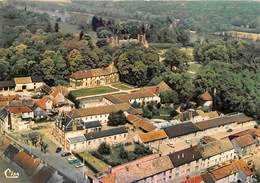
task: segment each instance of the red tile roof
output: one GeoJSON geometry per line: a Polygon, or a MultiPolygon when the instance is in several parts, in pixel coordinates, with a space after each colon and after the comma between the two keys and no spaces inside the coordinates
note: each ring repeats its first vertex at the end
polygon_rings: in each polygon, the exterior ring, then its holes
{"type": "Polygon", "coordinates": [[[42,109],[46,109],[46,104],[49,99],[49,97],[48,96],[44,96],[44,97],[36,101],[35,104],[42,109]]]}
{"type": "Polygon", "coordinates": [[[31,156],[25,152],[23,151],[21,151],[15,155],[14,160],[16,163],[18,165],[23,169],[27,171],[32,171],[36,170],[36,169],[39,165],[40,164],[40,160],[37,160],[35,159],[31,156]]]}
{"type": "Polygon", "coordinates": [[[71,74],[73,75],[69,76],[74,79],[81,79],[95,77],[104,76],[112,74],[119,72],[118,71],[114,65],[112,64],[107,67],[103,68],[92,69],[88,70],[78,71],[71,74]]]}
{"type": "Polygon", "coordinates": [[[238,145],[242,148],[255,144],[255,142],[252,136],[253,135],[247,134],[242,136],[241,136],[234,139],[237,144],[238,145]]]}
{"type": "Polygon", "coordinates": [[[0,101],[6,101],[17,100],[19,97],[16,95],[9,95],[7,96],[0,96],[0,101]]]}
{"type": "Polygon", "coordinates": [[[202,183],[203,181],[201,176],[200,175],[192,177],[191,178],[183,181],[181,182],[183,183],[202,183]]]}
{"type": "Polygon", "coordinates": [[[10,112],[15,114],[24,113],[32,112],[32,109],[30,107],[26,106],[9,106],[8,108],[10,112]]]}

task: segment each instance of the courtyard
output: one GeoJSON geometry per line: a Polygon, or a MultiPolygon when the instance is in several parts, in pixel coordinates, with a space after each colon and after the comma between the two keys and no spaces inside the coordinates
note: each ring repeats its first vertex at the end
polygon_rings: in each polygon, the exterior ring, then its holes
{"type": "Polygon", "coordinates": [[[73,97],[78,98],[76,97],[81,97],[88,96],[97,95],[109,93],[120,91],[116,89],[108,86],[100,86],[102,87],[86,88],[80,89],[71,91],[70,93],[73,97]]]}

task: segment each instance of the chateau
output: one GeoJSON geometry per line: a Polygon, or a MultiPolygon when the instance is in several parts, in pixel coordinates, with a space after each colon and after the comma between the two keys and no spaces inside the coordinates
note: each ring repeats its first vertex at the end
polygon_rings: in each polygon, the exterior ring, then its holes
{"type": "Polygon", "coordinates": [[[93,69],[80,71],[74,72],[70,77],[70,84],[73,88],[86,87],[92,87],[103,86],[109,84],[114,83],[119,81],[119,77],[117,68],[112,64],[108,66],[109,67],[93,69]]]}

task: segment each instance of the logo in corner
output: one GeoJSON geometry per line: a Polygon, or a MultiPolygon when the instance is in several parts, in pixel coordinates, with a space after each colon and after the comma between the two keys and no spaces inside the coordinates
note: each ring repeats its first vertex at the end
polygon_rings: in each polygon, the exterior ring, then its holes
{"type": "Polygon", "coordinates": [[[19,172],[16,172],[8,168],[4,171],[4,174],[6,178],[14,178],[12,179],[16,178],[19,178],[19,172]]]}

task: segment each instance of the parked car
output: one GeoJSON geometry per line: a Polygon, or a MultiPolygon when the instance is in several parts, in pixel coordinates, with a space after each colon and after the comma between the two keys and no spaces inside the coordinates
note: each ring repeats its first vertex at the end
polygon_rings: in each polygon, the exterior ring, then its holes
{"type": "Polygon", "coordinates": [[[74,163],[75,168],[79,168],[84,166],[84,164],[80,162],[75,164],[74,163]]]}
{"type": "Polygon", "coordinates": [[[69,152],[64,152],[60,155],[63,157],[70,156],[72,154],[69,152]]]}
{"type": "Polygon", "coordinates": [[[232,132],[233,131],[230,127],[227,131],[228,132],[232,132]]]}
{"type": "Polygon", "coordinates": [[[81,162],[77,159],[73,160],[68,160],[69,164],[75,165],[74,164],[80,163],[81,162]]]}
{"type": "Polygon", "coordinates": [[[70,157],[66,159],[69,161],[76,160],[77,160],[77,158],[73,156],[70,157]]]}
{"type": "Polygon", "coordinates": [[[57,147],[56,149],[56,153],[60,153],[62,149],[61,147],[57,147]]]}

